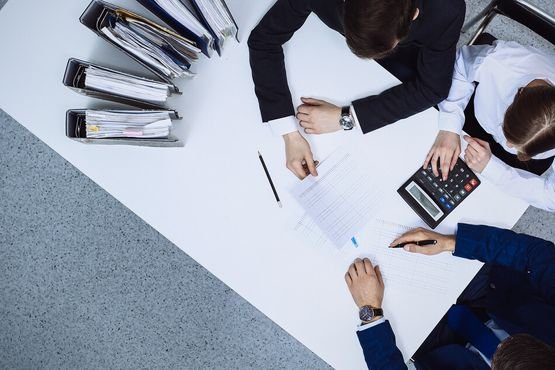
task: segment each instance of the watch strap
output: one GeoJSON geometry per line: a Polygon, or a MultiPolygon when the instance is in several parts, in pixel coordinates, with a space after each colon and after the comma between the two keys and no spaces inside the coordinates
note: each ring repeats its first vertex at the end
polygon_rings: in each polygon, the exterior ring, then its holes
{"type": "Polygon", "coordinates": [[[350,106],[343,106],[341,112],[341,116],[350,116],[350,106]]]}

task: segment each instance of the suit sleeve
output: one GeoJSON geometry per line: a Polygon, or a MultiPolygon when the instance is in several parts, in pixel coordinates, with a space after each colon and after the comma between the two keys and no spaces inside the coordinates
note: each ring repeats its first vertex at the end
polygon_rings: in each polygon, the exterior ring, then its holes
{"type": "MultiPolygon", "coordinates": [[[[419,52],[417,62],[417,73],[415,78],[387,90],[379,94],[360,99],[353,102],[363,132],[367,133],[420,112],[439,103],[448,96],[451,84],[458,38],[464,20],[465,6],[464,2],[460,1],[453,4],[454,8],[452,17],[446,16],[449,25],[442,33],[442,37],[432,45],[423,45],[419,52]]],[[[440,28],[435,32],[441,32],[440,28]]]]}
{"type": "Polygon", "coordinates": [[[283,51],[282,47],[304,23],[311,12],[310,0],[278,0],[252,31],[248,41],[251,69],[255,87],[255,92],[258,99],[263,122],[266,122],[296,114],[287,81],[283,51]]]}
{"type": "Polygon", "coordinates": [[[555,305],[555,247],[553,243],[542,239],[523,234],[518,234],[512,231],[493,227],[459,224],[456,241],[455,255],[460,257],[479,260],[483,262],[505,266],[517,271],[526,273],[532,285],[540,295],[550,303],[555,305]]]}
{"type": "Polygon", "coordinates": [[[406,370],[407,366],[404,362],[403,357],[396,345],[393,331],[388,321],[376,326],[357,332],[358,339],[362,348],[367,365],[370,370],[396,370],[401,369],[406,370]]]}

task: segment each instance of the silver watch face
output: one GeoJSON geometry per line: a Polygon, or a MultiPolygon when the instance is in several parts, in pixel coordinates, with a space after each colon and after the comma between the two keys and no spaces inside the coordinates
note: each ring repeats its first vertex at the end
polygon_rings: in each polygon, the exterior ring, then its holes
{"type": "Polygon", "coordinates": [[[350,130],[354,127],[354,123],[352,118],[348,115],[346,115],[341,117],[340,122],[341,127],[345,130],[350,130]]]}
{"type": "Polygon", "coordinates": [[[371,321],[374,317],[374,311],[371,307],[367,306],[363,306],[360,310],[359,312],[359,316],[360,320],[365,321],[371,321]]]}

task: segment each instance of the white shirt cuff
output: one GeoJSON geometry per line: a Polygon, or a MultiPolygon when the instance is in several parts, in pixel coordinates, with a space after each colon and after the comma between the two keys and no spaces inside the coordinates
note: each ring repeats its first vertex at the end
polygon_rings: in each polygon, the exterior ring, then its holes
{"type": "Polygon", "coordinates": [[[376,326],[385,322],[385,318],[384,317],[380,318],[380,319],[370,323],[358,326],[357,331],[362,331],[372,327],[376,326]]]}
{"type": "Polygon", "coordinates": [[[271,131],[274,136],[281,136],[298,130],[298,128],[295,116],[289,116],[269,121],[268,122],[271,131]]]}
{"type": "Polygon", "coordinates": [[[507,168],[507,165],[495,156],[493,154],[492,156],[484,169],[481,174],[483,176],[492,182],[498,184],[501,180],[507,168]]]}
{"type": "Polygon", "coordinates": [[[439,130],[447,131],[455,133],[461,136],[463,125],[464,127],[464,121],[462,122],[457,114],[445,112],[440,111],[439,116],[439,130]]]}
{"type": "Polygon", "coordinates": [[[352,116],[354,120],[354,124],[355,124],[354,130],[360,133],[361,134],[363,134],[359,121],[357,117],[356,112],[353,105],[351,105],[350,108],[350,113],[352,116]]]}

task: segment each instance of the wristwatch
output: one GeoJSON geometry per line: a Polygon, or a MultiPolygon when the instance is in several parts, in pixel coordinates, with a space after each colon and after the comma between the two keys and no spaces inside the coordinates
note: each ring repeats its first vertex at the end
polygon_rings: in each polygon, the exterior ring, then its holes
{"type": "Polygon", "coordinates": [[[359,313],[359,317],[362,322],[366,324],[367,323],[371,321],[375,318],[379,316],[383,316],[383,309],[379,308],[374,308],[370,306],[364,306],[360,308],[359,313]]]}
{"type": "Polygon", "coordinates": [[[342,108],[340,120],[339,122],[341,127],[345,130],[352,130],[354,126],[354,120],[350,113],[350,106],[344,106],[342,108]]]}

